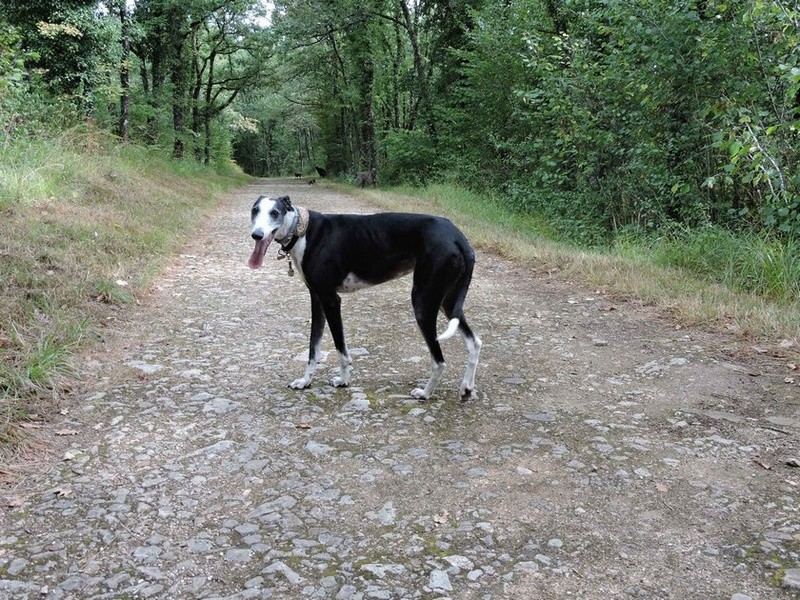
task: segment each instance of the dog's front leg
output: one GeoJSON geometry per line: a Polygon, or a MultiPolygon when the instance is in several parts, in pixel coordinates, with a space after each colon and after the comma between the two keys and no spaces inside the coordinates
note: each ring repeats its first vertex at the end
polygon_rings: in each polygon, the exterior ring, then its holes
{"type": "Polygon", "coordinates": [[[341,316],[341,300],[338,294],[334,294],[330,297],[323,300],[323,307],[327,321],[331,331],[335,346],[340,355],[340,375],[332,377],[331,384],[335,387],[345,387],[349,385],[352,366],[352,360],[349,354],[345,341],[341,316]]]}
{"type": "Polygon", "coordinates": [[[317,295],[311,294],[311,310],[312,314],[311,329],[309,347],[309,359],[303,376],[290,383],[288,387],[295,389],[303,389],[309,386],[320,357],[322,336],[324,331],[325,317],[322,305],[317,295]]]}

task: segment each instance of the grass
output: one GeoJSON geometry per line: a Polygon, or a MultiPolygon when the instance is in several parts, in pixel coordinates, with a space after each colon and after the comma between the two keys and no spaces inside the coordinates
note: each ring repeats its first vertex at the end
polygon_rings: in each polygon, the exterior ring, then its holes
{"type": "Polygon", "coordinates": [[[738,237],[719,229],[674,232],[661,238],[621,237],[614,246],[606,249],[586,249],[563,243],[555,231],[544,221],[533,216],[517,214],[505,207],[501,198],[479,194],[447,184],[436,184],[421,188],[397,187],[390,190],[354,190],[385,209],[435,212],[447,216],[459,224],[477,247],[496,252],[510,259],[526,263],[534,270],[555,275],[613,295],[637,300],[655,307],[683,326],[699,326],[735,335],[738,341],[776,347],[785,353],[787,345],[796,349],[800,340],[800,254],[797,243],[761,239],[754,235],[738,237]]]}
{"type": "Polygon", "coordinates": [[[655,265],[683,270],[704,281],[723,284],[731,289],[744,292],[750,292],[779,304],[790,305],[800,299],[800,245],[792,239],[767,238],[748,232],[735,233],[718,227],[709,226],[696,229],[677,228],[659,236],[623,235],[617,238],[614,248],[621,256],[632,259],[644,256],[655,265]]]}
{"type": "Polygon", "coordinates": [[[210,169],[191,161],[172,161],[164,151],[116,144],[99,133],[76,128],[49,139],[31,138],[0,144],[0,453],[11,451],[19,438],[18,423],[46,418],[68,379],[70,359],[88,340],[95,339],[109,313],[133,302],[144,292],[166,259],[185,241],[189,225],[201,221],[217,204],[221,193],[249,179],[233,167],[210,169]]]}

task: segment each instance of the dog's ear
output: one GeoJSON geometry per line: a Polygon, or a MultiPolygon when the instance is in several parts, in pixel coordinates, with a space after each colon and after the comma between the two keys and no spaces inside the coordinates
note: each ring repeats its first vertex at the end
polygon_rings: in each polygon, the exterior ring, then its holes
{"type": "Polygon", "coordinates": [[[291,201],[289,196],[285,196],[278,198],[278,202],[279,201],[286,212],[292,211],[294,210],[292,206],[291,201]]]}

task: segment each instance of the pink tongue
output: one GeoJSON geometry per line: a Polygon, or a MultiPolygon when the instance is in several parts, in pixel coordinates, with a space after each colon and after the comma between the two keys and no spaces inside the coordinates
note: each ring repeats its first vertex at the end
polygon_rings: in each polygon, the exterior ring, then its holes
{"type": "Polygon", "coordinates": [[[248,261],[248,266],[252,269],[258,269],[263,265],[264,259],[267,249],[273,238],[273,234],[255,243],[254,249],[248,261]]]}

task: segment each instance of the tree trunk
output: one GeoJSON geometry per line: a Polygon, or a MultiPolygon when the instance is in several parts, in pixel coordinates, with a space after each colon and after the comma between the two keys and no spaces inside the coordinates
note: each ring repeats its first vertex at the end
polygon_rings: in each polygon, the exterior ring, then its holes
{"type": "Polygon", "coordinates": [[[372,169],[377,167],[377,160],[374,117],[373,103],[374,71],[372,64],[364,64],[365,73],[361,112],[361,146],[360,151],[362,160],[368,169],[372,169]]]}
{"type": "Polygon", "coordinates": [[[126,0],[120,0],[119,13],[121,24],[121,36],[122,54],[120,66],[120,83],[121,87],[120,104],[120,116],[118,132],[120,138],[124,141],[129,140],[130,108],[130,88],[129,67],[131,43],[130,36],[130,24],[127,12],[126,0]]]}
{"type": "Polygon", "coordinates": [[[264,150],[262,159],[263,161],[263,168],[257,173],[261,176],[269,176],[277,173],[272,173],[272,149],[273,145],[272,140],[273,120],[268,120],[264,129],[264,150]]]}
{"type": "Polygon", "coordinates": [[[427,75],[420,45],[417,26],[414,18],[412,15],[406,0],[400,0],[400,7],[403,14],[405,27],[407,32],[412,49],[414,66],[416,90],[415,96],[412,100],[411,111],[409,117],[409,129],[414,129],[416,124],[416,120],[421,111],[425,111],[426,116],[429,120],[429,129],[434,129],[434,124],[429,113],[428,88],[427,75]]]}
{"type": "Polygon", "coordinates": [[[208,74],[205,92],[205,105],[203,113],[204,125],[204,164],[210,164],[211,148],[212,137],[211,132],[212,106],[214,99],[212,95],[213,91],[215,62],[216,57],[216,53],[212,52],[208,59],[208,74]]]}
{"type": "MultiPolygon", "coordinates": [[[[197,30],[192,32],[192,61],[194,76],[191,98],[192,106],[191,104],[192,123],[191,127],[194,140],[194,151],[195,159],[199,162],[203,159],[203,154],[200,143],[200,109],[199,100],[203,84],[203,76],[205,69],[205,63],[201,69],[199,62],[199,54],[197,34],[197,30]]],[[[209,77],[214,76],[210,74],[209,77]]]]}
{"type": "Polygon", "coordinates": [[[391,102],[391,124],[395,130],[401,129],[400,104],[400,80],[402,71],[403,51],[403,43],[401,37],[401,31],[398,25],[394,24],[396,53],[393,60],[392,65],[391,102]]]}
{"type": "Polygon", "coordinates": [[[183,40],[180,40],[175,47],[175,55],[173,58],[172,73],[173,93],[173,126],[174,132],[173,157],[177,159],[183,158],[185,149],[185,144],[184,140],[185,132],[185,124],[186,94],[187,92],[185,66],[183,63],[183,40]]]}

